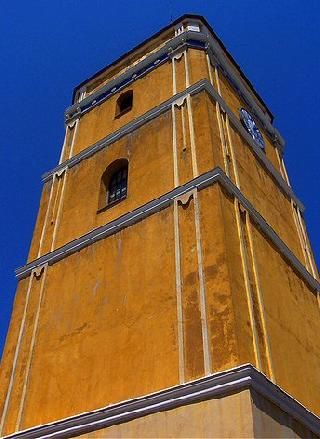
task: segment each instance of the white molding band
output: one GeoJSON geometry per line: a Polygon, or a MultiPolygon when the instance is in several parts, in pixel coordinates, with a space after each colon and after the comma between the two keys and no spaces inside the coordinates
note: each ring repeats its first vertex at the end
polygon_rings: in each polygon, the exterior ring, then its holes
{"type": "Polygon", "coordinates": [[[200,209],[197,188],[192,191],[194,206],[194,215],[195,231],[197,255],[199,287],[199,296],[200,314],[202,338],[204,362],[204,371],[205,375],[209,375],[212,371],[211,340],[208,319],[208,311],[207,298],[205,274],[203,260],[203,254],[201,233],[200,214],[200,209]]]}
{"type": "Polygon", "coordinates": [[[33,269],[47,263],[51,265],[64,258],[101,239],[103,239],[120,231],[173,204],[174,200],[189,191],[194,189],[201,190],[213,184],[218,182],[247,209],[252,219],[277,248],[281,254],[299,274],[309,286],[313,290],[320,291],[320,283],[308,272],[304,266],[286,245],[272,228],[256,210],[250,202],[226,175],[221,168],[217,167],[211,171],[205,173],[195,178],[187,183],[176,188],[157,199],[153,200],[138,208],[118,218],[103,226],[99,227],[84,235],[51,252],[46,254],[22,267],[16,270],[16,275],[19,280],[28,276],[33,269]]]}
{"type": "Polygon", "coordinates": [[[8,439],[36,439],[53,438],[62,439],[76,437],[114,425],[123,423],[155,413],[170,410],[190,404],[196,403],[237,393],[248,389],[253,390],[288,414],[316,435],[320,435],[320,419],[278,386],[274,384],[262,373],[249,364],[245,364],[225,371],[216,373],[206,377],[173,387],[132,399],[123,401],[100,409],[63,419],[47,424],[36,426],[4,437],[8,439]]]}
{"type": "Polygon", "coordinates": [[[193,96],[205,90],[221,107],[226,114],[228,114],[230,121],[244,139],[249,145],[261,163],[272,176],[279,186],[288,197],[293,200],[303,213],[304,207],[300,200],[296,197],[291,188],[272,164],[258,145],[254,141],[244,128],[239,120],[207,79],[203,79],[192,85],[182,92],[176,94],[166,101],[125,125],[118,130],[114,132],[92,145],[88,147],[70,159],[65,161],[50,171],[44,174],[42,178],[44,182],[48,181],[53,175],[61,169],[66,167],[71,168],[79,163],[83,160],[88,158],[109,145],[113,144],[117,140],[139,128],[146,123],[162,114],[172,108],[172,105],[180,105],[181,100],[189,96],[193,96]]]}
{"type": "Polygon", "coordinates": [[[269,116],[263,112],[255,100],[249,87],[244,82],[239,73],[227,57],[219,43],[206,26],[202,24],[204,32],[193,31],[187,30],[176,36],[163,45],[159,50],[150,54],[118,76],[85,98],[80,102],[72,105],[65,110],[66,123],[75,118],[79,118],[96,106],[106,101],[108,98],[133,82],[169,60],[173,51],[179,50],[186,50],[188,47],[206,51],[209,55],[210,61],[219,67],[248,106],[250,110],[269,134],[273,142],[283,151],[285,142],[277,129],[271,124],[269,116]]]}
{"type": "Polygon", "coordinates": [[[23,379],[23,385],[18,414],[16,422],[16,429],[19,430],[23,418],[24,412],[25,403],[29,381],[30,373],[32,362],[35,344],[37,334],[39,325],[40,314],[41,306],[43,302],[44,291],[44,287],[47,271],[47,264],[40,269],[42,271],[37,270],[38,273],[37,276],[42,276],[41,281],[36,314],[35,316],[35,320],[33,324],[32,336],[29,348],[28,358],[27,356],[26,370],[23,379]]]}

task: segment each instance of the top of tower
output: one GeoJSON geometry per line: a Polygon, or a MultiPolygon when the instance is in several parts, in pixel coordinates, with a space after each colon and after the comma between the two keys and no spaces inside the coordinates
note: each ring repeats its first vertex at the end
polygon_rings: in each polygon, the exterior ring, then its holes
{"type": "Polygon", "coordinates": [[[86,96],[127,70],[127,69],[140,61],[148,54],[178,38],[182,40],[187,38],[187,35],[198,43],[202,42],[205,47],[210,47],[217,61],[233,83],[235,84],[236,88],[242,88],[245,93],[249,93],[272,124],[273,119],[273,115],[234,59],[228,51],[223,43],[203,16],[194,14],[185,14],[177,19],[154,34],[135,47],[82,82],[74,89],[72,101],[75,103],[81,100],[81,93],[85,88],[86,92],[86,96]]]}

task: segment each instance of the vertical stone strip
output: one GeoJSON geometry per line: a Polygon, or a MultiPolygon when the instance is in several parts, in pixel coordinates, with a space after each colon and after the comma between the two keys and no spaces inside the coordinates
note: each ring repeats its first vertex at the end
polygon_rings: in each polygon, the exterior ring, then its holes
{"type": "Polygon", "coordinates": [[[256,367],[260,370],[262,370],[261,363],[259,348],[259,343],[256,325],[254,315],[253,301],[251,284],[250,283],[248,265],[243,228],[240,216],[240,204],[237,198],[234,198],[234,203],[236,219],[240,245],[240,251],[246,292],[248,307],[250,322],[251,327],[253,336],[253,346],[255,357],[256,367]]]}
{"type": "Polygon", "coordinates": [[[191,154],[192,162],[193,178],[197,177],[199,175],[197,162],[196,147],[195,137],[194,126],[192,109],[191,98],[189,94],[187,96],[187,104],[188,118],[190,134],[191,154]]]}
{"type": "Polygon", "coordinates": [[[61,192],[59,199],[59,201],[57,213],[52,237],[51,251],[53,251],[55,247],[55,244],[57,232],[60,224],[62,208],[64,199],[65,190],[68,172],[67,174],[67,169],[66,167],[60,175],[61,175],[63,179],[62,187],[61,192]]]}
{"type": "MultiPolygon", "coordinates": [[[[190,135],[191,153],[192,161],[193,177],[199,176],[198,169],[196,151],[196,146],[194,126],[193,117],[192,107],[190,94],[188,94],[186,98],[187,100],[187,107],[189,127],[190,135]]],[[[187,54],[187,50],[184,51],[185,69],[185,84],[186,88],[190,86],[190,78],[189,63],[187,54]]]]}
{"type": "MultiPolygon", "coordinates": [[[[177,322],[178,349],[179,365],[179,383],[185,383],[185,370],[184,347],[183,309],[182,294],[181,267],[180,235],[179,228],[179,222],[178,201],[174,200],[173,212],[174,218],[174,230],[175,252],[175,263],[176,285],[177,322]]],[[[173,103],[172,108],[172,124],[173,130],[172,134],[173,148],[173,163],[174,187],[178,187],[179,183],[178,161],[177,156],[177,140],[176,121],[175,106],[173,103]]],[[[175,57],[172,58],[173,78],[173,94],[176,94],[176,80],[175,57]]]]}
{"type": "MultiPolygon", "coordinates": [[[[291,203],[294,219],[298,233],[299,238],[307,269],[318,281],[319,279],[318,272],[313,257],[310,243],[306,233],[304,224],[299,207],[294,205],[294,203],[291,199],[291,203]]],[[[281,158],[277,147],[276,152],[278,159],[281,173],[284,179],[291,188],[291,186],[283,158],[281,158]]]]}
{"type": "Polygon", "coordinates": [[[180,186],[179,185],[179,178],[178,168],[177,147],[177,138],[176,123],[176,119],[175,106],[176,105],[172,104],[172,133],[173,153],[173,167],[174,187],[180,186]]]}
{"type": "Polygon", "coordinates": [[[226,175],[230,178],[230,173],[227,155],[226,141],[225,136],[223,131],[222,122],[221,110],[220,106],[218,102],[216,102],[216,109],[219,132],[221,141],[221,145],[225,170],[226,175]]]}
{"type": "Polygon", "coordinates": [[[236,186],[240,189],[241,189],[240,182],[240,178],[239,176],[237,163],[233,145],[231,134],[229,119],[229,118],[226,114],[225,119],[226,132],[228,141],[228,142],[231,160],[232,163],[236,186]]]}
{"type": "Polygon", "coordinates": [[[303,255],[306,267],[309,272],[311,269],[306,249],[303,236],[298,217],[297,208],[295,204],[291,198],[291,207],[294,220],[299,239],[300,245],[303,255]]]}
{"type": "Polygon", "coordinates": [[[22,392],[16,425],[16,431],[20,430],[21,426],[21,421],[22,417],[29,378],[35,342],[37,334],[39,320],[41,307],[43,296],[44,285],[47,273],[47,269],[48,265],[46,265],[34,270],[34,275],[38,278],[42,277],[41,282],[38,303],[35,320],[33,328],[32,335],[27,362],[22,392]]]}
{"type": "Polygon", "coordinates": [[[177,91],[176,74],[175,60],[175,56],[173,56],[172,59],[172,94],[175,95],[177,91]]]}
{"type": "MultiPolygon", "coordinates": [[[[259,319],[261,323],[262,330],[264,341],[263,345],[265,348],[265,357],[266,357],[269,376],[274,383],[275,381],[272,360],[270,345],[267,328],[264,308],[262,291],[260,281],[254,247],[254,243],[251,228],[251,222],[249,214],[246,211],[246,226],[248,239],[249,249],[251,257],[252,268],[256,292],[259,314],[259,319]]],[[[236,186],[241,190],[240,180],[235,153],[232,140],[229,118],[226,114],[225,119],[226,132],[233,170],[236,186]]],[[[254,293],[251,287],[251,298],[253,293],[254,293]]],[[[255,325],[254,319],[253,321],[255,325]]],[[[253,307],[253,300],[252,305],[253,307]]]]}
{"type": "Polygon", "coordinates": [[[214,70],[217,87],[217,90],[220,96],[222,96],[221,91],[220,82],[219,78],[218,69],[216,65],[215,64],[214,70]]]}
{"type": "Polygon", "coordinates": [[[64,140],[60,156],[59,160],[59,164],[61,164],[63,161],[65,153],[66,146],[69,133],[70,128],[69,127],[67,124],[66,126],[64,140]]]}
{"type": "Polygon", "coordinates": [[[55,173],[52,177],[52,183],[51,187],[50,192],[48,203],[46,213],[44,221],[40,238],[39,245],[38,253],[37,257],[39,257],[42,255],[41,254],[45,233],[47,229],[47,225],[50,211],[51,207],[51,205],[54,189],[56,179],[56,175],[55,173]]]}
{"type": "MultiPolygon", "coordinates": [[[[307,268],[314,277],[319,281],[319,277],[312,253],[311,246],[305,229],[304,222],[302,218],[300,210],[298,206],[295,207],[293,201],[291,200],[294,218],[297,225],[298,233],[299,237],[301,241],[302,250],[304,254],[306,261],[307,268]]],[[[279,157],[280,164],[284,174],[285,180],[290,187],[291,186],[286,169],[285,164],[283,159],[279,157]]],[[[279,155],[277,148],[276,147],[277,155],[279,155]]]]}
{"type": "Polygon", "coordinates": [[[66,160],[70,158],[71,145],[73,144],[75,136],[75,132],[79,121],[79,119],[76,119],[66,124],[66,128],[63,146],[61,152],[59,162],[59,164],[63,163],[66,160]]]}
{"type": "MultiPolygon", "coordinates": [[[[271,352],[266,323],[261,286],[258,272],[250,221],[250,217],[245,210],[246,222],[244,231],[240,215],[240,203],[235,198],[234,205],[237,225],[240,245],[240,251],[247,298],[249,314],[253,337],[253,347],[257,366],[261,371],[262,367],[261,353],[259,349],[263,349],[267,364],[266,364],[270,377],[274,382],[274,374],[273,370],[271,352]],[[257,324],[262,329],[263,342],[260,344],[257,324]],[[252,269],[253,278],[250,282],[250,275],[251,265],[252,269]],[[256,318],[255,315],[255,303],[257,303],[256,318]],[[247,234],[247,244],[245,234],[247,234]],[[254,281],[254,285],[250,284],[254,281]],[[262,344],[262,348],[258,347],[262,344]]],[[[217,111],[219,127],[223,148],[224,146],[224,156],[226,168],[226,174],[230,177],[229,163],[231,165],[236,186],[241,190],[241,186],[236,157],[236,155],[233,144],[229,118],[227,114],[222,114],[219,104],[217,104],[217,111]]],[[[219,78],[217,66],[215,66],[215,76],[219,94],[221,94],[219,78]]]]}
{"type": "Polygon", "coordinates": [[[196,241],[198,264],[199,287],[200,293],[200,307],[201,319],[202,335],[203,343],[204,363],[204,367],[205,375],[209,375],[212,371],[211,349],[209,332],[208,323],[207,308],[206,291],[204,271],[203,264],[203,259],[201,237],[200,214],[198,194],[197,190],[193,190],[194,205],[195,223],[196,241]]]}
{"type": "Polygon", "coordinates": [[[253,271],[256,288],[257,295],[257,299],[259,310],[264,340],[264,347],[265,345],[267,363],[268,365],[269,377],[274,383],[276,382],[274,372],[272,357],[269,338],[267,329],[265,312],[264,308],[262,291],[259,277],[258,270],[257,262],[255,253],[253,237],[251,227],[251,221],[250,216],[251,215],[247,214],[247,223],[246,221],[247,232],[252,261],[253,271]]]}
{"type": "Polygon", "coordinates": [[[55,175],[57,182],[57,186],[53,203],[51,214],[51,219],[50,221],[51,225],[53,224],[56,216],[56,209],[60,194],[61,182],[61,180],[60,175],[55,174],[57,175],[55,175]]]}
{"type": "Polygon", "coordinates": [[[179,382],[184,384],[185,380],[185,370],[184,347],[184,337],[183,314],[182,284],[181,277],[181,260],[180,243],[179,224],[178,201],[174,199],[174,228],[175,250],[175,260],[176,282],[177,311],[178,344],[179,366],[179,382]]]}
{"type": "Polygon", "coordinates": [[[286,173],[283,164],[284,166],[283,160],[281,158],[277,147],[275,147],[276,155],[278,160],[280,172],[282,177],[287,183],[290,187],[290,185],[287,173],[286,173]]]}
{"type": "MultiPolygon", "coordinates": [[[[311,272],[312,268],[312,264],[310,264],[310,260],[309,259],[308,254],[304,240],[303,233],[300,224],[297,211],[297,206],[296,208],[295,204],[292,199],[290,201],[292,213],[297,232],[298,234],[300,246],[302,251],[305,263],[307,269],[311,272]]],[[[276,155],[278,160],[280,172],[282,176],[282,177],[290,187],[291,187],[290,183],[284,162],[282,158],[281,158],[277,147],[275,148],[276,152],[276,155]]]]}
{"type": "Polygon", "coordinates": [[[210,82],[212,85],[213,86],[214,86],[214,82],[212,72],[211,66],[211,62],[207,51],[206,53],[206,57],[208,69],[208,73],[210,82]]]}
{"type": "MultiPolygon", "coordinates": [[[[311,272],[316,279],[319,280],[319,274],[312,254],[311,245],[305,230],[303,222],[299,208],[294,203],[291,198],[291,203],[294,219],[298,233],[300,242],[306,265],[307,269],[311,272]]],[[[283,158],[281,158],[277,147],[276,151],[279,163],[280,169],[284,179],[291,188],[291,186],[283,158]]],[[[320,309],[320,291],[317,292],[317,298],[319,307],[320,309]]]]}
{"type": "Polygon", "coordinates": [[[184,51],[185,69],[185,85],[187,89],[190,85],[190,76],[189,65],[187,53],[187,50],[184,51]]]}
{"type": "Polygon", "coordinates": [[[2,435],[3,430],[7,414],[13,387],[17,365],[19,354],[20,349],[25,329],[26,318],[28,309],[30,296],[31,292],[33,278],[34,274],[33,275],[33,271],[30,275],[30,277],[26,294],[25,306],[24,307],[23,315],[20,326],[18,338],[16,346],[10,378],[8,389],[4,405],[4,407],[1,419],[0,428],[0,435],[2,435]]]}
{"type": "MultiPolygon", "coordinates": [[[[217,101],[216,102],[216,111],[219,130],[219,133],[221,141],[221,145],[225,170],[226,175],[230,178],[230,173],[228,159],[228,155],[227,144],[223,127],[222,117],[223,119],[221,107],[217,101]]],[[[219,95],[221,96],[221,93],[219,79],[217,68],[216,65],[214,69],[217,87],[219,95]]]]}
{"type": "MultiPolygon", "coordinates": [[[[195,225],[198,268],[199,283],[200,309],[202,334],[204,361],[204,370],[206,375],[210,374],[212,370],[211,353],[209,336],[208,331],[207,308],[205,281],[204,274],[202,249],[200,220],[199,203],[197,190],[193,191],[195,225]]],[[[190,138],[193,179],[199,175],[197,160],[196,143],[191,98],[189,93],[187,96],[187,107],[190,138]]],[[[190,75],[187,51],[184,52],[186,80],[186,87],[190,87],[190,75]]]]}
{"type": "Polygon", "coordinates": [[[307,255],[311,269],[311,272],[314,278],[318,279],[318,274],[314,261],[312,254],[311,247],[305,228],[304,222],[301,215],[300,209],[297,207],[296,211],[297,211],[298,220],[301,228],[303,239],[304,239],[305,247],[307,255]]]}
{"type": "Polygon", "coordinates": [[[185,148],[187,143],[186,136],[186,130],[185,113],[185,106],[184,103],[181,107],[181,112],[182,124],[182,128],[183,144],[183,148],[185,148]]]}
{"type": "Polygon", "coordinates": [[[73,156],[73,152],[75,140],[78,132],[79,122],[80,124],[80,118],[78,118],[75,123],[75,129],[74,127],[72,139],[70,147],[69,156],[68,158],[71,158],[73,156]]]}

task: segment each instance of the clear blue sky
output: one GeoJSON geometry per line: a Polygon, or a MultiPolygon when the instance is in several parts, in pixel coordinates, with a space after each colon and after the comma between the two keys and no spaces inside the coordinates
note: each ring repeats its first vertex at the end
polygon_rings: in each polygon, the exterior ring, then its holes
{"type": "Polygon", "coordinates": [[[0,324],[0,353],[6,336],[16,285],[13,269],[25,263],[35,221],[42,187],[40,175],[57,164],[64,134],[63,111],[71,103],[72,88],[185,12],[204,15],[275,115],[275,124],[286,140],[286,162],[295,192],[307,207],[306,218],[309,234],[319,263],[320,259],[319,196],[319,173],[320,67],[319,56],[320,0],[274,0],[263,1],[249,0],[198,0],[130,1],[86,0],[18,0],[11,2],[2,2],[0,22],[1,84],[1,184],[0,189],[1,221],[0,265],[1,269],[0,324]]]}

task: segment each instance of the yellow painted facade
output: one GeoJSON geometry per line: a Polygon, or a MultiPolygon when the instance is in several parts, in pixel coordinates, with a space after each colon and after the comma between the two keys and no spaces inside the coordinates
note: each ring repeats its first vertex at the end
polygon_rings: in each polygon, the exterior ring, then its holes
{"type": "MultiPolygon", "coordinates": [[[[248,106],[222,70],[210,58],[205,48],[183,46],[169,52],[169,57],[105,100],[67,123],[60,168],[46,179],[28,260],[33,269],[19,280],[10,327],[3,356],[0,382],[1,426],[3,435],[141,396],[244,364],[250,363],[315,414],[320,415],[320,340],[319,292],[307,279],[317,281],[318,275],[299,206],[291,194],[279,146],[260,121],[256,121],[266,143],[262,158],[239,123],[239,108],[248,106]],[[90,241],[78,251],[62,256],[53,263],[46,259],[61,247],[64,253],[70,243],[216,168],[220,168],[227,181],[231,181],[237,192],[231,193],[223,183],[217,182],[174,198],[172,203],[103,239],[90,241]],[[101,179],[106,168],[117,159],[128,159],[128,190],[126,198],[113,206],[99,210],[101,179]],[[116,104],[120,94],[128,90],[133,90],[133,108],[121,117],[116,117],[116,104]],[[91,154],[92,146],[115,133],[122,133],[95,152],[91,154]],[[204,89],[190,93],[185,91],[205,80],[216,94],[204,89]],[[142,119],[167,101],[165,109],[146,121],[142,119]],[[244,203],[238,192],[251,203],[251,210],[244,203]],[[274,233],[280,244],[270,241],[270,233],[274,233]],[[138,119],[142,122],[133,129],[130,124],[138,119]],[[71,165],[84,152],[86,157],[71,165]],[[255,211],[262,219],[258,226],[255,211]]],[[[102,437],[176,437],[174,430],[188,421],[197,423],[185,433],[194,436],[245,437],[256,434],[246,417],[253,417],[249,390],[238,395],[179,409],[166,420],[173,425],[169,430],[162,426],[164,413],[133,421],[132,427],[114,426],[102,437]],[[207,411],[215,412],[218,403],[223,405],[220,421],[213,427],[198,424],[207,411]],[[229,410],[238,412],[239,423],[226,427],[229,410]]],[[[179,33],[177,24],[167,29],[88,82],[86,92],[88,97],[155,53],[179,33]]],[[[238,80],[251,94],[255,106],[266,115],[268,111],[237,69],[238,80]]],[[[188,18],[180,22],[188,29],[188,18]]],[[[98,432],[87,437],[101,437],[98,432]]]]}

